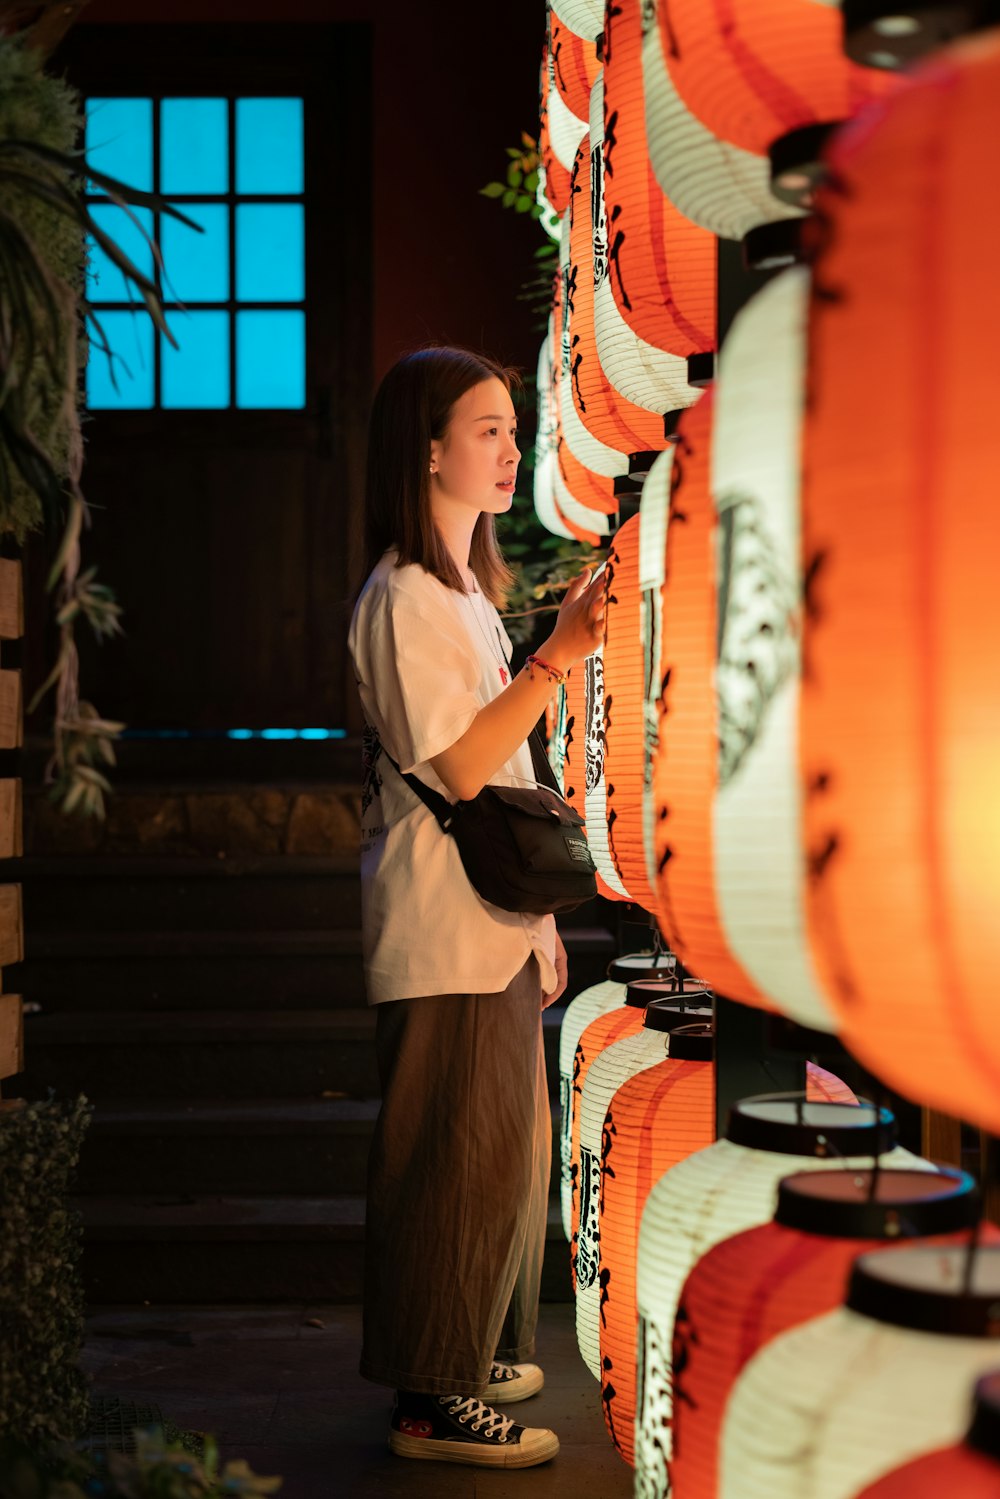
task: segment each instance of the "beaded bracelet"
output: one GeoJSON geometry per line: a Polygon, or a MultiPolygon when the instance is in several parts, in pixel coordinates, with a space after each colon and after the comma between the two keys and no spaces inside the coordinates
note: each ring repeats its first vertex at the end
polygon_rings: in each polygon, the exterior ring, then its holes
{"type": "Polygon", "coordinates": [[[546,673],[550,681],[558,685],[567,681],[566,674],[532,653],[526,659],[525,665],[530,678],[534,682],[534,667],[539,667],[546,673]]]}

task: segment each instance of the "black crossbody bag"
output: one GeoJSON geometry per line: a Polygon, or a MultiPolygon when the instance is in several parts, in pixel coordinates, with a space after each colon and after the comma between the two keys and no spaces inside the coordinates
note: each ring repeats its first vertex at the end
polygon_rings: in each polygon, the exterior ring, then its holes
{"type": "Polygon", "coordinates": [[[484,900],[504,910],[532,914],[551,914],[572,909],[596,895],[595,865],[586,840],[583,819],[562,797],[536,728],[528,738],[536,779],[547,784],[524,788],[487,785],[471,800],[451,803],[415,776],[401,771],[396,761],[384,751],[402,778],[431,811],[444,832],[455,840],[469,881],[484,900]]]}

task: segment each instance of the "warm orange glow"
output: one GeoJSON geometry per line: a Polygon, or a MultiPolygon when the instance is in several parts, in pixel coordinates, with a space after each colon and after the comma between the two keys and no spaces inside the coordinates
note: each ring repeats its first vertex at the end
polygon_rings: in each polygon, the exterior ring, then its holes
{"type": "Polygon", "coordinates": [[[549,79],[549,66],[547,48],[543,52],[540,73],[540,112],[538,149],[544,173],[545,194],[556,213],[561,217],[567,210],[570,193],[570,172],[559,160],[553,147],[550,126],[549,79]]]}
{"type": "Polygon", "coordinates": [[[639,583],[639,516],[635,516],[617,531],[612,539],[605,576],[607,593],[604,658],[607,807],[608,811],[608,839],[612,860],[631,898],[653,914],[658,900],[648,881],[643,834],[643,792],[645,768],[644,700],[644,666],[639,583]]]}
{"type": "Polygon", "coordinates": [[[1000,1131],[1000,1035],[996,999],[1000,965],[1000,725],[996,475],[1000,450],[1000,365],[993,354],[1000,334],[1000,292],[991,255],[982,253],[1000,222],[1000,198],[982,187],[994,179],[993,147],[1000,83],[1000,45],[994,32],[943,52],[867,121],[846,132],[830,152],[833,182],[821,201],[827,227],[815,261],[803,508],[804,568],[808,582],[800,740],[809,867],[808,925],[818,971],[849,1048],[889,1085],[921,1102],[1000,1131]],[[858,418],[860,368],[878,372],[865,388],[863,420],[858,418]]]}
{"type": "Polygon", "coordinates": [[[550,29],[549,39],[555,83],[569,110],[583,121],[588,121],[591,88],[601,68],[594,42],[578,35],[561,21],[556,10],[550,7],[549,15],[550,29]]]}
{"type": "Polygon", "coordinates": [[[633,404],[614,389],[603,370],[598,357],[594,327],[595,271],[592,217],[590,136],[585,135],[578,149],[572,175],[570,210],[570,265],[566,288],[569,338],[569,374],[574,405],[585,428],[600,440],[623,453],[662,450],[666,444],[663,416],[633,404]]]}
{"type": "Polygon", "coordinates": [[[729,951],[715,896],[712,810],[718,779],[718,732],[715,681],[717,613],[716,600],[716,521],[710,486],[713,393],[710,389],[679,421],[679,438],[672,463],[663,604],[661,674],[662,688],[659,740],[654,767],[659,923],[667,941],[687,967],[723,995],[766,1008],[772,1007],[729,951]]]}
{"type": "Polygon", "coordinates": [[[963,1444],[942,1449],[919,1458],[886,1475],[859,1493],[856,1499],[947,1499],[995,1499],[1000,1490],[1000,1461],[973,1450],[963,1444]]]}
{"type": "Polygon", "coordinates": [[[642,68],[642,9],[640,0],[621,0],[607,12],[604,45],[604,136],[602,141],[610,284],[619,312],[632,331],[653,347],[682,356],[714,350],[716,338],[716,237],[681,214],[664,194],[654,176],[647,145],[642,68]]]}
{"type": "Polygon", "coordinates": [[[713,1064],[707,1062],[669,1059],[635,1076],[615,1093],[608,1117],[614,1125],[614,1175],[606,1174],[602,1185],[603,1198],[600,1220],[600,1251],[602,1291],[600,1346],[602,1365],[602,1404],[610,1436],[625,1463],[634,1464],[634,1424],[637,1395],[636,1351],[638,1319],[636,1288],[636,1258],[640,1223],[647,1196],[657,1180],[680,1160],[712,1143],[714,1136],[714,1095],[713,1064]]]}
{"type": "Polygon", "coordinates": [[[850,63],[843,52],[841,7],[808,0],[659,0],[658,15],[664,57],[677,91],[688,107],[718,138],[763,156],[772,141],[790,131],[815,123],[830,123],[848,119],[866,103],[898,85],[898,79],[890,73],[850,63]]]}

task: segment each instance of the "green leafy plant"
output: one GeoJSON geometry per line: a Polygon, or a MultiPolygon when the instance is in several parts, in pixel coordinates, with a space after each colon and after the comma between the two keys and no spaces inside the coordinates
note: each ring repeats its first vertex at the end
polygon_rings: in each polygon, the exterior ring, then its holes
{"type": "Polygon", "coordinates": [[[281,1477],[260,1477],[252,1472],[245,1460],[233,1460],[220,1467],[218,1447],[212,1438],[206,1439],[204,1458],[196,1457],[179,1442],[166,1440],[162,1430],[155,1428],[135,1433],[135,1454],[110,1453],[93,1455],[64,1444],[51,1447],[41,1454],[22,1442],[0,1443],[0,1499],[264,1499],[278,1492],[282,1484],[281,1477]]]}
{"type": "Polygon", "coordinates": [[[78,1273],[81,1233],[78,1217],[65,1204],[92,1109],[83,1097],[71,1102],[54,1101],[5,1106],[0,1116],[0,1215],[4,1227],[0,1239],[0,1437],[33,1444],[74,1437],[84,1430],[88,1408],[86,1381],[77,1364],[83,1337],[83,1296],[78,1273]]]}
{"type": "Polygon", "coordinates": [[[508,163],[503,181],[491,181],[479,190],[483,196],[498,201],[500,206],[539,221],[547,236],[546,242],[536,248],[533,254],[535,265],[532,273],[523,283],[517,299],[529,304],[536,316],[535,327],[544,332],[551,303],[552,279],[558,257],[558,222],[542,191],[542,172],[537,140],[526,132],[522,132],[520,147],[506,147],[508,163]]]}
{"type": "MultiPolygon", "coordinates": [[[[30,715],[49,691],[55,689],[54,750],[44,775],[52,797],[64,811],[103,816],[110,782],[99,766],[115,764],[113,742],[125,725],[103,718],[93,705],[80,699],[75,626],[83,619],[99,640],[121,633],[121,610],[111,589],[97,581],[94,567],[81,572],[80,537],[90,517],[82,490],[81,375],[87,356],[87,324],[93,347],[110,360],[115,381],[114,358],[99,320],[85,298],[85,239],[89,233],[135,291],[154,322],[174,346],[157,285],[134,264],[89,212],[84,191],[87,178],[139,225],[130,207],[154,207],[200,229],[158,195],[138,191],[91,168],[74,145],[83,127],[79,97],[64,81],[45,75],[43,50],[30,44],[32,32],[0,37],[0,529],[22,544],[33,530],[64,528],[45,586],[53,597],[60,641],[55,665],[26,708],[30,715]]],[[[159,266],[160,252],[143,232],[159,266]]]]}

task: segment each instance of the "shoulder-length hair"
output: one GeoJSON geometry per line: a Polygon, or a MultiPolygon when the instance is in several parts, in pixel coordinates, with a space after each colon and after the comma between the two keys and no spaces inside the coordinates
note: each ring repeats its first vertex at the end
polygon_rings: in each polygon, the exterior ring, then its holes
{"type": "MultiPolygon", "coordinates": [[[[464,593],[466,586],[433,520],[430,505],[430,442],[443,439],[455,403],[470,388],[496,376],[510,392],[517,379],[516,373],[489,358],[460,348],[442,346],[420,349],[404,356],[388,371],[376,392],[369,425],[365,513],[365,578],[369,575],[388,547],[398,548],[398,564],[417,563],[447,586],[464,593]]],[[[514,577],[504,560],[497,541],[494,516],[483,512],[477,519],[471,540],[470,567],[481,589],[496,607],[504,605],[514,577]]]]}

